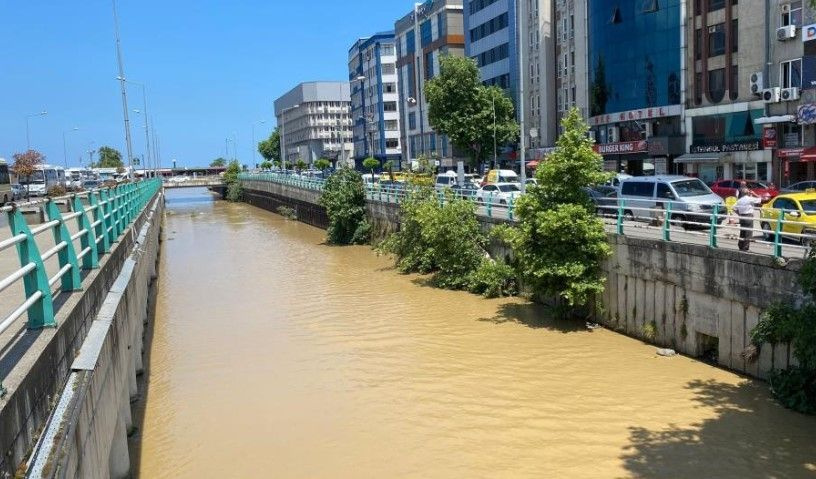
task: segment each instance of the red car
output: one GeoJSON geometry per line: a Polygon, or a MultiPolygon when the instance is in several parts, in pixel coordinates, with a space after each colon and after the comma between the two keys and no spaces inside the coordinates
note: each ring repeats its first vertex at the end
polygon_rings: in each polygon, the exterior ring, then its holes
{"type": "MultiPolygon", "coordinates": [[[[737,197],[739,188],[743,180],[721,180],[711,184],[710,187],[713,192],[724,199],[730,197],[737,197]]],[[[763,204],[776,197],[779,193],[778,189],[774,186],[769,186],[763,183],[749,180],[745,180],[750,191],[760,197],[763,204]]]]}

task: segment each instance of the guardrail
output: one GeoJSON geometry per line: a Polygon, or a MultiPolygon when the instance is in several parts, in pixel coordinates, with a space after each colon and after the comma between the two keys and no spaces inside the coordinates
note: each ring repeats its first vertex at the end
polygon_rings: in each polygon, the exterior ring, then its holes
{"type": "MultiPolygon", "coordinates": [[[[769,250],[755,250],[754,253],[770,255],[780,258],[785,254],[790,257],[804,257],[812,247],[816,246],[816,222],[809,223],[798,218],[792,218],[789,211],[773,210],[773,217],[755,217],[753,227],[742,227],[735,223],[740,219],[723,205],[713,205],[707,210],[690,211],[687,202],[660,201],[657,208],[642,207],[640,201],[611,198],[596,206],[596,211],[610,230],[620,235],[643,236],[644,231],[652,239],[703,245],[715,248],[723,248],[723,242],[728,241],[730,246],[736,246],[737,237],[742,230],[748,235],[750,244],[757,245],[769,250]]],[[[472,190],[462,191],[451,190],[454,195],[474,201],[478,216],[515,221],[516,203],[520,195],[499,196],[491,194],[479,196],[472,190]]],[[[293,175],[275,173],[245,174],[238,176],[243,180],[268,181],[311,190],[322,191],[325,180],[304,178],[293,175]]],[[[403,186],[386,185],[365,183],[366,198],[371,201],[398,204],[404,201],[410,190],[403,186]]],[[[446,197],[444,192],[436,190],[436,195],[440,202],[444,202],[446,197]]]]}
{"type": "MultiPolygon", "coordinates": [[[[36,205],[44,209],[47,221],[32,228],[28,225],[21,209],[25,204],[6,206],[0,209],[7,217],[12,236],[0,242],[0,253],[14,246],[18,252],[19,268],[0,280],[0,294],[22,279],[24,294],[24,301],[0,322],[0,334],[4,333],[22,316],[27,313],[29,330],[56,326],[54,296],[60,292],[68,292],[82,290],[81,271],[98,268],[100,257],[109,252],[111,247],[145,207],[161,187],[160,180],[153,179],[63,197],[50,199],[36,205]],[[45,232],[52,232],[54,246],[42,253],[36,239],[45,232]],[[55,256],[58,262],[59,270],[49,277],[45,264],[55,256]],[[67,213],[61,213],[57,201],[65,201],[71,211],[67,213]],[[72,219],[75,223],[75,234],[70,232],[72,219]]],[[[0,396],[6,394],[0,377],[0,396]]]]}

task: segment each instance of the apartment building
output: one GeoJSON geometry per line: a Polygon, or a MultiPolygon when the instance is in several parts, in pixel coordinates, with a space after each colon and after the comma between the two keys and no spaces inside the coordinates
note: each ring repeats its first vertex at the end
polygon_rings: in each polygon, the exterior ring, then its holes
{"type": "Polygon", "coordinates": [[[557,96],[556,107],[556,116],[560,131],[560,123],[566,113],[573,108],[578,108],[584,118],[589,118],[589,101],[587,27],[587,0],[555,0],[555,31],[556,85],[557,96]]]}
{"type": "Polygon", "coordinates": [[[359,168],[366,157],[373,157],[383,162],[391,161],[395,168],[399,169],[401,165],[400,127],[401,121],[399,102],[398,76],[396,70],[397,57],[394,31],[378,33],[370,37],[358,39],[349,50],[349,77],[351,97],[351,116],[353,123],[354,160],[359,168]]]}
{"type": "Polygon", "coordinates": [[[299,160],[312,164],[318,159],[326,158],[338,163],[347,163],[354,158],[354,147],[352,141],[351,101],[349,82],[303,82],[274,101],[274,110],[281,133],[281,142],[287,164],[290,165],[299,160]]]}
{"type": "Polygon", "coordinates": [[[398,108],[403,117],[402,139],[403,157],[407,160],[414,160],[421,156],[437,158],[442,166],[454,166],[456,155],[448,138],[435,132],[428,123],[428,106],[424,91],[425,82],[433,78],[439,71],[439,58],[443,55],[464,55],[463,8],[462,0],[429,0],[424,3],[415,5],[413,10],[395,22],[395,33],[397,48],[397,66],[400,97],[398,108]]]}

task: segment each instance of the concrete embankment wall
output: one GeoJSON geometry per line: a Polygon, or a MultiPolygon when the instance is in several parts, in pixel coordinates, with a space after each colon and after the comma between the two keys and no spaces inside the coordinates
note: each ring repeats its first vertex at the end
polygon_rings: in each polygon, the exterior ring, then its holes
{"type": "MultiPolygon", "coordinates": [[[[609,328],[656,345],[670,347],[689,356],[715,358],[721,366],[756,377],[765,378],[772,369],[786,367],[794,361],[786,345],[762,346],[760,358],[751,364],[741,356],[750,341],[750,331],[758,322],[761,313],[775,301],[802,302],[803,295],[797,281],[802,262],[796,259],[782,265],[771,257],[694,245],[609,235],[614,255],[603,265],[607,280],[601,308],[595,312],[595,320],[609,328]]],[[[367,208],[376,241],[399,229],[399,205],[369,201],[367,208]]],[[[311,202],[314,208],[320,194],[282,186],[276,190],[276,198],[296,191],[295,200],[311,202]]],[[[503,244],[493,241],[489,247],[494,257],[506,259],[513,254],[503,244]]],[[[506,220],[480,217],[483,229],[487,231],[506,220]]]]}
{"type": "Polygon", "coordinates": [[[308,190],[276,183],[261,181],[249,181],[243,180],[241,184],[243,191],[243,201],[254,206],[273,212],[279,212],[279,208],[290,208],[298,220],[307,224],[324,229],[328,227],[328,218],[324,209],[319,203],[320,191],[308,190]]]}
{"type": "Polygon", "coordinates": [[[2,470],[6,473],[23,461],[25,452],[35,448],[26,464],[26,477],[107,478],[129,477],[130,471],[126,432],[132,427],[130,401],[137,394],[136,375],[142,371],[143,335],[150,289],[156,276],[156,264],[164,203],[163,196],[159,193],[120,240],[109,257],[77,298],[76,304],[64,306],[61,310],[59,327],[40,351],[40,358],[27,374],[34,386],[15,391],[16,417],[25,417],[24,404],[30,408],[29,420],[19,425],[22,433],[7,456],[8,464],[2,470]],[[31,441],[40,430],[39,440],[35,446],[31,441]]]}

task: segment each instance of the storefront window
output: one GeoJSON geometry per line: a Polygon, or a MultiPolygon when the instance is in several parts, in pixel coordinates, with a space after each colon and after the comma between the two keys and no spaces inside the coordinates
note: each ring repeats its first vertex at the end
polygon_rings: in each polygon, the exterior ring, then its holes
{"type": "Polygon", "coordinates": [[[751,180],[766,181],[768,177],[768,162],[763,162],[759,163],[734,163],[734,178],[737,179],[751,180]]]}
{"type": "Polygon", "coordinates": [[[718,115],[713,115],[694,117],[692,123],[693,145],[717,145],[734,143],[760,141],[762,130],[761,126],[755,125],[754,120],[763,116],[763,109],[754,110],[718,115]]]}

